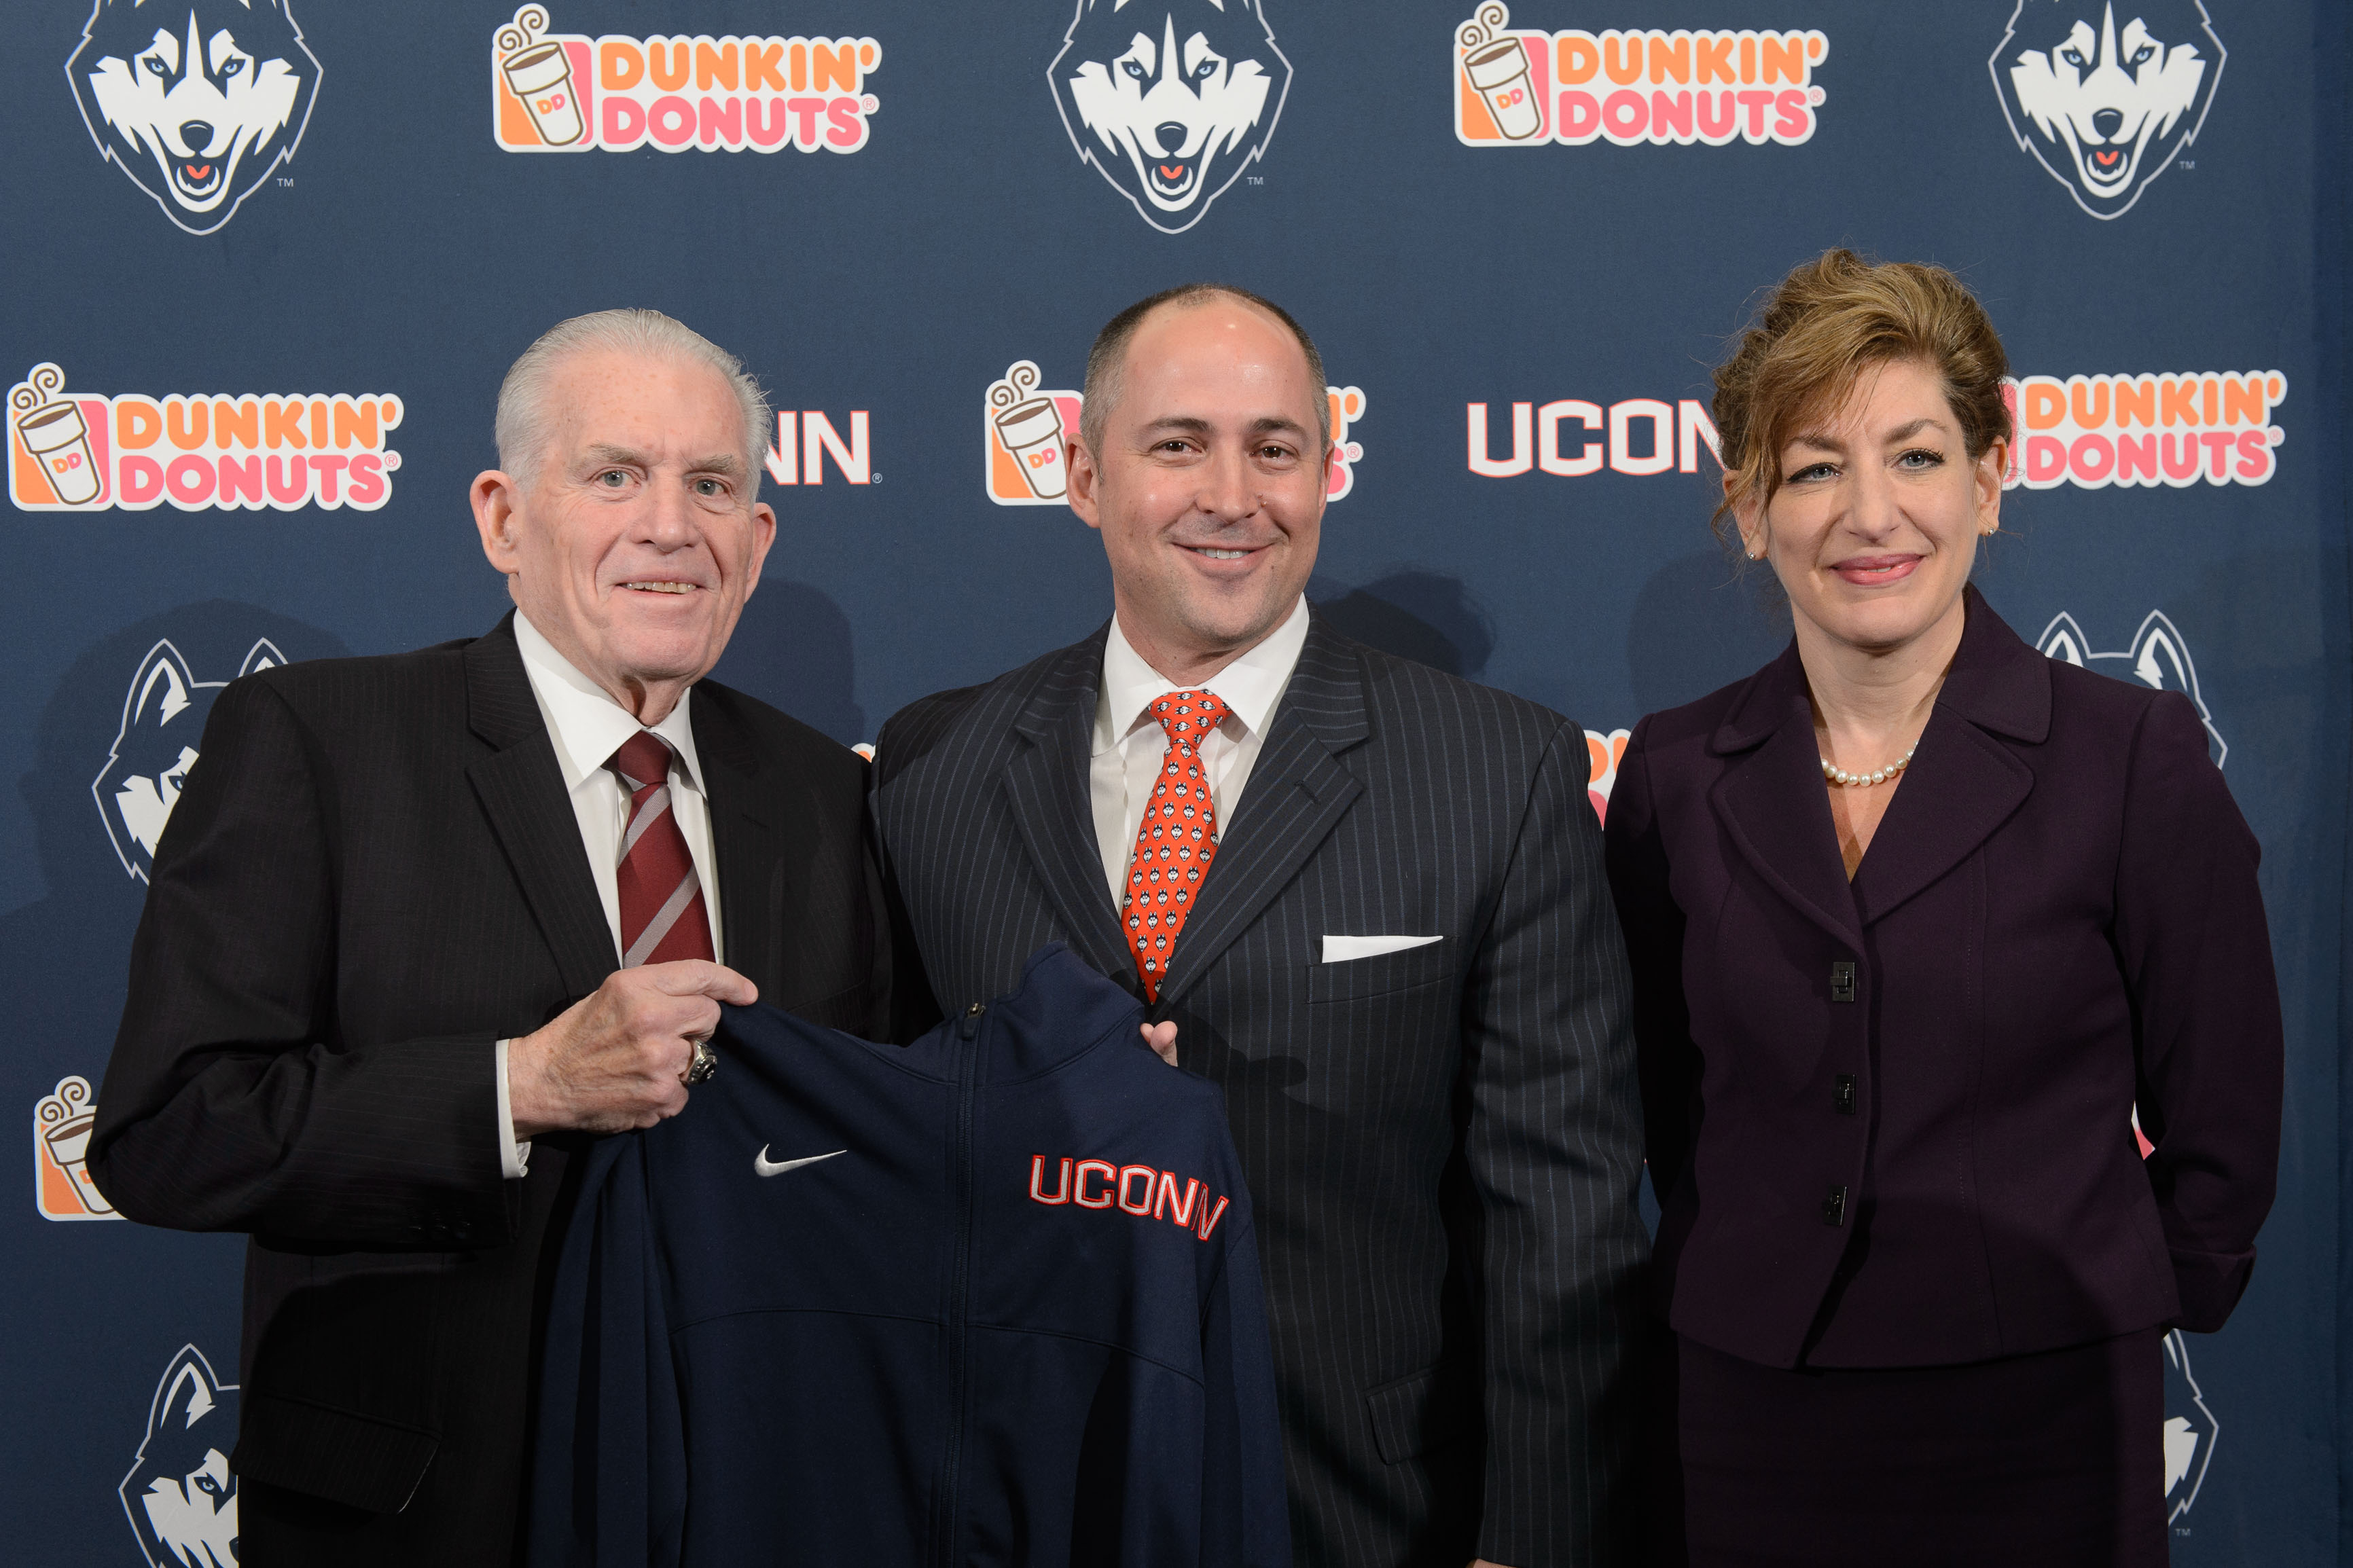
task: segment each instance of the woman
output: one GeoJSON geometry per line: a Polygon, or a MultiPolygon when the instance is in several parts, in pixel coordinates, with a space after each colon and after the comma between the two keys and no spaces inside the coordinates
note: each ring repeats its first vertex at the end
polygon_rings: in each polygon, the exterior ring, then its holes
{"type": "Polygon", "coordinates": [[[1657,1411],[1679,1449],[1662,1455],[1662,1555],[1701,1563],[2163,1563],[2161,1337],[2168,1327],[2219,1330],[2244,1288],[2274,1183],[2282,1079],[2280,1015],[2251,835],[2229,795],[2189,700],[2042,658],[1968,584],[1978,537],[1996,531],[2010,442],[2002,349],[1977,300],[1940,268],[1866,263],[1840,249],[1791,273],[1715,378],[1727,520],[1743,552],[1776,573],[1793,615],[1791,647],[1745,681],[1641,722],[1623,758],[1607,820],[1610,874],[1634,969],[1651,1171],[1662,1202],[1655,1299],[1673,1332],[1657,1411]]]}

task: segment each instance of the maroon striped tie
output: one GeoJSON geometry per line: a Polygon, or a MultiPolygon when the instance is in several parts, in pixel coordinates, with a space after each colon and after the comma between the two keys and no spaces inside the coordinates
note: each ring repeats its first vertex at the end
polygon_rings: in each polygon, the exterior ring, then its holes
{"type": "Polygon", "coordinates": [[[687,844],[675,818],[668,779],[671,749],[656,734],[641,731],[620,747],[607,764],[630,794],[630,808],[617,868],[623,968],[687,959],[712,960],[714,955],[704,899],[687,844]]]}

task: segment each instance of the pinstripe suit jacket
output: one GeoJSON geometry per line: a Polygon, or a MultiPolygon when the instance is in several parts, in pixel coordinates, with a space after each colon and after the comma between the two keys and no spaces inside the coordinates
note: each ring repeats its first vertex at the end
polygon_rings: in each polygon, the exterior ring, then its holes
{"type": "MultiPolygon", "coordinates": [[[[1344,640],[1317,618],[1174,956],[1155,1016],[1178,1020],[1181,1064],[1220,1083],[1260,1222],[1300,1563],[1462,1565],[1476,1554],[1520,1568],[1615,1563],[1628,1556],[1628,1359],[1648,1246],[1634,1202],[1641,1151],[1625,961],[1603,876],[1582,731],[1547,710],[1344,640]],[[1319,963],[1324,934],[1439,934],[1438,943],[1350,963],[1319,963]]],[[[1137,984],[1104,877],[1089,802],[1089,755],[1106,630],[983,686],[925,698],[892,719],[879,741],[875,802],[884,846],[934,997],[949,1008],[1009,990],[1032,950],[1060,940],[1107,974],[1137,984]]]]}

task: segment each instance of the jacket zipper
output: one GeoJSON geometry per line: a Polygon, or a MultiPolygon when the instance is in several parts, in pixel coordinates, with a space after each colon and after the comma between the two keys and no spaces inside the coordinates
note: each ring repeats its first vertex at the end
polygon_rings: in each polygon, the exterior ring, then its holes
{"type": "Polygon", "coordinates": [[[968,1005],[959,1023],[959,1037],[968,1043],[958,1062],[958,1106],[951,1154],[958,1224],[948,1314],[949,1422],[942,1483],[938,1562],[942,1568],[955,1568],[955,1549],[960,1509],[961,1451],[967,1401],[967,1327],[970,1261],[973,1218],[972,1130],[979,1048],[976,1043],[987,1005],[976,1001],[968,1005]]]}

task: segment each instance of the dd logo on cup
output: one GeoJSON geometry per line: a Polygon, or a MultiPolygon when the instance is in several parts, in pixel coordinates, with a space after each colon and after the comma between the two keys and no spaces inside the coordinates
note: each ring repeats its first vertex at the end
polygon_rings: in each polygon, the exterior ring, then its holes
{"type": "Polygon", "coordinates": [[[1533,86],[1531,67],[1523,41],[1515,35],[1503,34],[1509,20],[1508,8],[1500,3],[1482,5],[1472,19],[1457,31],[1458,43],[1467,52],[1461,64],[1470,85],[1481,94],[1504,137],[1517,142],[1541,133],[1545,121],[1533,86]]]}
{"type": "Polygon", "coordinates": [[[563,43],[533,41],[548,27],[546,12],[533,5],[516,11],[512,24],[498,31],[495,43],[508,87],[525,109],[543,141],[551,147],[567,146],[581,140],[586,130],[571,82],[571,61],[563,43]]]}
{"type": "Polygon", "coordinates": [[[58,499],[67,505],[82,505],[97,500],[102,488],[102,478],[89,441],[89,432],[79,408],[73,402],[54,396],[62,387],[63,373],[54,364],[43,364],[11,394],[11,412],[18,436],[27,451],[37,459],[58,499]]]}
{"type": "Polygon", "coordinates": [[[996,440],[1018,465],[1033,495],[1041,501],[1063,498],[1066,489],[1061,445],[1064,433],[1060,414],[1053,399],[1035,394],[1041,374],[1036,363],[1024,360],[1010,366],[1006,378],[992,384],[988,392],[996,440]]]}

